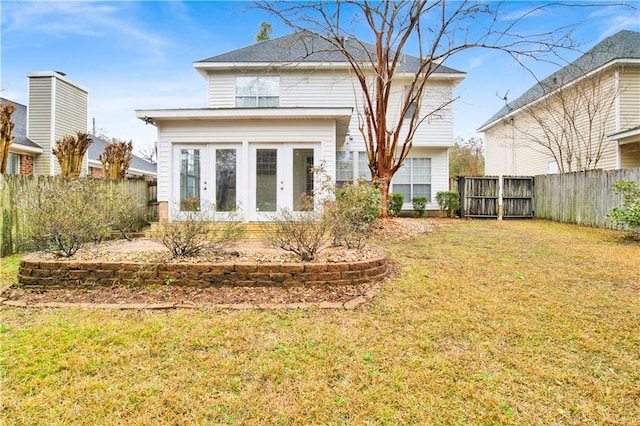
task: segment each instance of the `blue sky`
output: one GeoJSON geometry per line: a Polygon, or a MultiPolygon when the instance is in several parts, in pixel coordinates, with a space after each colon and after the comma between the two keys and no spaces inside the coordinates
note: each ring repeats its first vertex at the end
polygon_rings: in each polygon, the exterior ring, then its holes
{"type": "MultiPolygon", "coordinates": [[[[150,145],[156,138],[155,126],[147,126],[135,118],[134,109],[188,107],[205,107],[206,82],[192,67],[192,62],[251,44],[262,20],[270,22],[274,26],[273,37],[288,34],[290,30],[263,12],[248,8],[249,2],[181,1],[54,2],[44,1],[26,1],[14,2],[1,0],[1,46],[0,79],[1,96],[27,104],[27,72],[61,70],[68,78],[89,90],[89,120],[95,116],[97,126],[111,136],[134,141],[135,146],[150,145]]],[[[509,100],[513,100],[535,82],[533,77],[505,55],[494,51],[471,50],[451,59],[446,65],[467,73],[467,78],[457,87],[454,124],[455,136],[475,137],[475,129],[504,105],[500,97],[509,91],[509,100]]],[[[573,35],[584,50],[622,29],[640,31],[640,16],[637,9],[608,6],[602,2],[580,2],[599,6],[571,8],[570,13],[545,12],[532,17],[526,24],[532,27],[580,23],[573,35]]],[[[557,65],[526,61],[539,79],[558,69],[557,65]]],[[[528,3],[513,1],[507,4],[507,9],[514,12],[529,7],[528,3]]],[[[565,59],[573,60],[579,53],[569,51],[565,59]]],[[[358,35],[365,41],[371,41],[364,30],[358,35]]]]}

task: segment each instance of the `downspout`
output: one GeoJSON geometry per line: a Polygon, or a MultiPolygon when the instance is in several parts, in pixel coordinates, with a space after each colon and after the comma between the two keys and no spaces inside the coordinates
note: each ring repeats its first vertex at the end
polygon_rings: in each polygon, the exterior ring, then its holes
{"type": "MultiPolygon", "coordinates": [[[[615,101],[615,131],[616,133],[620,132],[621,124],[620,85],[620,73],[619,68],[616,68],[614,75],[614,79],[615,101]]],[[[621,169],[621,161],[620,144],[618,140],[616,140],[616,169],[621,169]]]]}

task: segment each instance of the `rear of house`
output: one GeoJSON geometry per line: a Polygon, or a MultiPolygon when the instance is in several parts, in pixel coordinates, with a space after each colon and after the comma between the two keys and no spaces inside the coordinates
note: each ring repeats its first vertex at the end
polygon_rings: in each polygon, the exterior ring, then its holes
{"type": "MultiPolygon", "coordinates": [[[[364,140],[360,130],[363,100],[361,92],[342,55],[327,48],[321,39],[309,33],[296,33],[195,62],[194,67],[207,80],[207,108],[136,111],[138,117],[158,127],[158,198],[161,204],[161,218],[175,219],[183,209],[205,202],[215,204],[218,211],[239,210],[246,221],[270,220],[274,212],[284,208],[295,209],[297,199],[303,194],[317,193],[321,186],[320,170],[338,186],[360,177],[371,180],[364,140]]],[[[395,176],[390,190],[405,194],[405,208],[411,208],[412,196],[428,196],[430,209],[436,209],[435,192],[448,189],[448,148],[453,145],[453,107],[449,104],[421,125],[413,140],[413,146],[404,166],[395,176]]],[[[453,87],[465,77],[463,73],[442,66],[429,80],[422,106],[426,114],[452,98],[453,87]]],[[[412,68],[416,58],[408,58],[406,72],[400,72],[395,83],[388,120],[397,120],[403,96],[414,72],[412,68]]]]}

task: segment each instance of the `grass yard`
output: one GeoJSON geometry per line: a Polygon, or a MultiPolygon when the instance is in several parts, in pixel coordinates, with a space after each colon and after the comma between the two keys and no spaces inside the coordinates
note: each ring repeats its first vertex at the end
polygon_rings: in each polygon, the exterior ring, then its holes
{"type": "MultiPolygon", "coordinates": [[[[625,240],[622,233],[540,221],[441,221],[432,234],[409,244],[384,243],[385,250],[398,262],[399,273],[372,302],[354,311],[319,310],[297,311],[122,311],[1,308],[2,404],[0,419],[11,425],[58,424],[172,424],[640,424],[640,244],[625,240]]],[[[2,263],[4,272],[16,267],[2,263]]]]}

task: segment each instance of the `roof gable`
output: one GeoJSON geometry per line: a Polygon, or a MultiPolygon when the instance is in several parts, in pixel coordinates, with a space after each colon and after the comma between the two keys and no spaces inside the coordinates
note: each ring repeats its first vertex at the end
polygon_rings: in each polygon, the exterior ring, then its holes
{"type": "Polygon", "coordinates": [[[11,117],[11,120],[14,124],[13,137],[14,135],[14,144],[37,149],[43,149],[39,145],[27,138],[27,106],[5,98],[0,98],[0,103],[7,103],[9,102],[15,106],[15,109],[11,117]]]}
{"type": "MultiPolygon", "coordinates": [[[[334,63],[347,63],[346,59],[343,54],[328,42],[316,34],[308,31],[301,31],[248,46],[198,61],[195,63],[299,63],[303,62],[334,63]]],[[[347,50],[357,62],[370,62],[375,56],[375,45],[351,38],[346,38],[344,42],[347,50]]],[[[419,69],[420,59],[404,53],[401,66],[400,72],[414,72],[419,69]]],[[[462,72],[439,64],[435,72],[439,73],[464,74],[462,72]]]]}
{"type": "MultiPolygon", "coordinates": [[[[103,154],[108,143],[107,141],[94,135],[89,135],[92,142],[89,146],[88,155],[89,160],[91,160],[99,162],[99,156],[103,154]]],[[[131,160],[129,167],[132,170],[141,171],[146,173],[155,175],[157,172],[157,166],[133,154],[131,160]]]]}
{"type": "Polygon", "coordinates": [[[615,60],[626,59],[640,59],[640,32],[623,30],[603,40],[573,62],[552,74],[530,88],[521,96],[503,107],[480,127],[480,130],[509,114],[529,104],[587,74],[615,60]]]}

